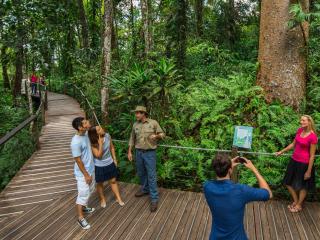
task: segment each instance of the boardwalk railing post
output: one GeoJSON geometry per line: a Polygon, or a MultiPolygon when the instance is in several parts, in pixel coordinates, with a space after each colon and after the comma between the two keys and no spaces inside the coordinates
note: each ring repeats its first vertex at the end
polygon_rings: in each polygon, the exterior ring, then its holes
{"type": "Polygon", "coordinates": [[[64,82],[64,87],[63,92],[66,96],[67,92],[67,84],[68,83],[64,82]]]}
{"type": "Polygon", "coordinates": [[[47,112],[48,108],[48,92],[45,86],[45,100],[44,98],[45,109],[47,112]]]}
{"type": "Polygon", "coordinates": [[[72,85],[73,93],[73,98],[75,98],[75,87],[76,86],[72,85]]]}

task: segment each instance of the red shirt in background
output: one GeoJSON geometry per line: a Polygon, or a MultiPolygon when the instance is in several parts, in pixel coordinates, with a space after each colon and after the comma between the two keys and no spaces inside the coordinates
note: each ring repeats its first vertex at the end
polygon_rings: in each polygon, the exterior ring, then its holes
{"type": "Polygon", "coordinates": [[[307,136],[306,137],[302,137],[300,136],[303,130],[303,128],[299,128],[297,131],[295,138],[295,146],[294,151],[292,157],[295,161],[304,163],[308,164],[310,159],[310,148],[311,144],[317,144],[318,140],[318,138],[316,134],[312,132],[307,136]]]}
{"type": "Polygon", "coordinates": [[[37,81],[37,76],[33,74],[31,77],[31,81],[32,83],[36,83],[37,81]]]}

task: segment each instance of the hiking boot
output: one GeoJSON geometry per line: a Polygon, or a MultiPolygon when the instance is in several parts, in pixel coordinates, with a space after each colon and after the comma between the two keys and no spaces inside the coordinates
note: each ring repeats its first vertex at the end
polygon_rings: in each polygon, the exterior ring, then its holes
{"type": "Polygon", "coordinates": [[[149,194],[150,193],[142,192],[141,190],[135,193],[135,197],[141,197],[149,194]]]}
{"type": "Polygon", "coordinates": [[[151,212],[155,212],[157,209],[158,203],[156,202],[152,202],[150,206],[150,210],[151,212]]]}
{"type": "Polygon", "coordinates": [[[85,218],[80,219],[82,220],[77,219],[79,220],[77,221],[81,228],[85,230],[90,229],[91,226],[89,224],[86,220],[85,218]]]}

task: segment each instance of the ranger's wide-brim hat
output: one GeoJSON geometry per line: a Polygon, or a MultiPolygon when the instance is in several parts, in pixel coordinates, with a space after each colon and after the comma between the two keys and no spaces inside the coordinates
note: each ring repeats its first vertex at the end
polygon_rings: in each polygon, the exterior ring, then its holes
{"type": "Polygon", "coordinates": [[[143,112],[147,113],[147,111],[146,107],[142,106],[136,106],[135,110],[132,110],[132,112],[143,112]]]}

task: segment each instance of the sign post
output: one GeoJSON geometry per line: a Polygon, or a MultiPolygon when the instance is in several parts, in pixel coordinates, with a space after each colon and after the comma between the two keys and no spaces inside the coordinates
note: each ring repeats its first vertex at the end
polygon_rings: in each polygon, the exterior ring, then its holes
{"type": "MultiPolygon", "coordinates": [[[[253,128],[249,126],[235,126],[234,136],[233,141],[232,153],[231,154],[232,158],[233,158],[239,155],[238,152],[238,150],[239,148],[248,150],[251,149],[252,141],[253,128]]],[[[238,182],[238,172],[235,168],[231,177],[234,182],[238,182]]]]}

